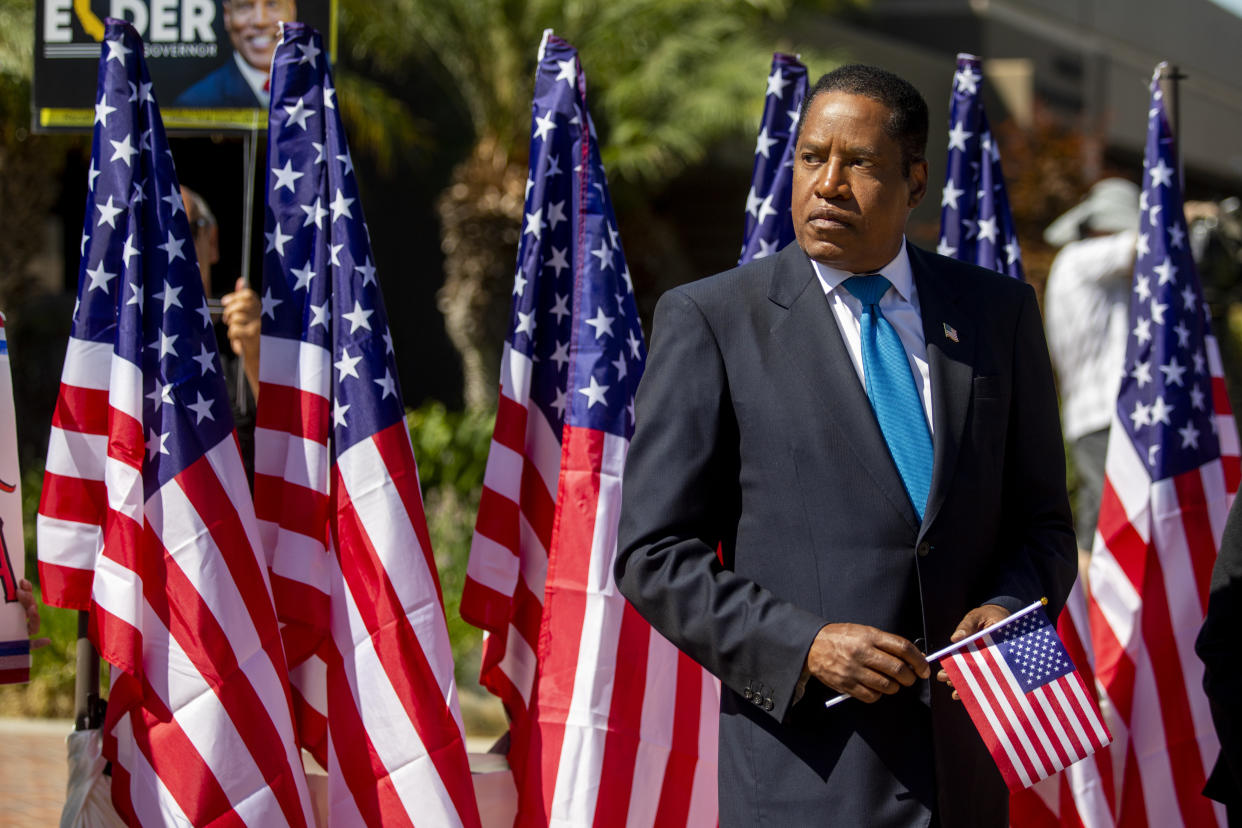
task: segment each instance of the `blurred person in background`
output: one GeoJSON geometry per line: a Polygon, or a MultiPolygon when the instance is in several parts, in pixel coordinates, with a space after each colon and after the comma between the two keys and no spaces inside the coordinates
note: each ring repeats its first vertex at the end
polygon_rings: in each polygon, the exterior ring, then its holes
{"type": "Polygon", "coordinates": [[[1082,572],[1093,542],[1099,512],[1108,435],[1122,375],[1128,326],[1129,301],[1140,217],[1138,185],[1122,178],[1106,178],[1093,186],[1083,201],[1054,221],[1043,234],[1047,243],[1062,247],[1052,265],[1045,288],[1044,313],[1049,351],[1058,378],[1063,432],[1078,476],[1074,505],[1074,522],[1082,572]]]}
{"type": "Polygon", "coordinates": [[[219,228],[215,217],[207,203],[200,194],[183,185],[182,196],[192,233],[204,289],[215,325],[217,345],[240,444],[243,461],[249,479],[253,482],[254,434],[256,404],[259,392],[259,363],[261,303],[257,294],[240,277],[236,280],[233,291],[224,295],[217,301],[212,300],[212,269],[219,261],[219,228]],[[239,383],[238,370],[245,374],[245,383],[239,383]]]}

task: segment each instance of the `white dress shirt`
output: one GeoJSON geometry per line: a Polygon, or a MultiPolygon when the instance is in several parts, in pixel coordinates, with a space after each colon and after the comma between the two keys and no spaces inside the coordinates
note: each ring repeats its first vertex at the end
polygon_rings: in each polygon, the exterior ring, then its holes
{"type": "Polygon", "coordinates": [[[242,56],[240,52],[234,51],[233,58],[244,79],[261,103],[263,108],[267,108],[270,104],[270,92],[266,87],[269,81],[269,74],[257,69],[249,64],[242,56]]]}
{"type": "MultiPolygon", "coordinates": [[[[897,333],[905,349],[930,433],[934,433],[932,423],[932,394],[927,356],[919,302],[904,238],[901,247],[893,260],[876,272],[885,277],[891,285],[878,302],[880,311],[897,333]]],[[[860,380],[865,388],[860,336],[862,304],[843,284],[847,279],[856,274],[836,269],[811,259],[811,263],[820,282],[860,380]]]]}

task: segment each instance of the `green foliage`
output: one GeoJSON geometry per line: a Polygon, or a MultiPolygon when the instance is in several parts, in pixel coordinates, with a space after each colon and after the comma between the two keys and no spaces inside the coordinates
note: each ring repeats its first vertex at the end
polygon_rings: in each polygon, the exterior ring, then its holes
{"type": "Polygon", "coordinates": [[[494,412],[474,410],[451,412],[438,402],[431,402],[409,412],[407,418],[418,466],[429,530],[444,597],[447,622],[459,685],[471,687],[477,680],[483,632],[462,620],[459,610],[470,546],[494,420],[494,412]]]}
{"type": "Polygon", "coordinates": [[[526,151],[537,44],[548,27],[579,48],[591,85],[592,111],[600,126],[604,159],[612,174],[653,182],[701,158],[709,144],[727,132],[752,130],[764,105],[755,80],[765,75],[774,49],[800,50],[817,69],[831,63],[809,46],[784,38],[778,26],[795,6],[840,7],[850,0],[797,3],[793,0],[411,0],[341,0],[342,51],[396,77],[425,65],[436,75],[440,87],[463,102],[478,141],[493,140],[502,153],[520,162],[526,151]]]}

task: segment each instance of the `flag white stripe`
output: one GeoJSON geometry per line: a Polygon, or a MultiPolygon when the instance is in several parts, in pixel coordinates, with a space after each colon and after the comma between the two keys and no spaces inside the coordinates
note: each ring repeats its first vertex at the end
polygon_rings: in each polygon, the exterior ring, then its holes
{"type": "Polygon", "coordinates": [[[127,517],[140,525],[143,525],[143,506],[145,498],[144,484],[140,470],[122,461],[109,457],[105,461],[105,480],[108,508],[112,511],[127,517]]]}
{"type": "Polygon", "coordinates": [[[289,670],[290,682],[298,689],[304,700],[311,708],[324,717],[328,716],[328,703],[326,686],[327,680],[327,665],[318,654],[313,654],[289,670]]]}
{"type": "Polygon", "coordinates": [[[1115,409],[1110,426],[1110,434],[1117,435],[1117,439],[1110,439],[1106,459],[1106,479],[1112,486],[1124,510],[1127,520],[1145,543],[1150,542],[1150,505],[1148,492],[1150,477],[1143,459],[1139,457],[1115,409]]]}
{"type": "Polygon", "coordinates": [[[996,676],[998,681],[1004,683],[1008,688],[1017,705],[1016,709],[1009,705],[1008,699],[1001,697],[1007,714],[1014,729],[1021,735],[1025,734],[1028,739],[1032,731],[1043,750],[1045,758],[1041,759],[1036,751],[1031,752],[1032,759],[1037,765],[1042,767],[1044,777],[1065,767],[1060,760],[1045,728],[1039,726],[1031,700],[1009,669],[998,648],[993,648],[991,654],[995,664],[989,669],[988,674],[996,676]]]}
{"type": "Polygon", "coordinates": [[[62,373],[61,381],[64,385],[93,390],[107,390],[114,345],[110,342],[94,342],[74,337],[69,337],[62,373]]]}
{"type": "Polygon", "coordinates": [[[665,770],[667,766],[677,707],[668,701],[676,697],[677,661],[675,653],[669,653],[655,634],[649,632],[640,723],[640,740],[635,758],[626,822],[627,828],[643,828],[654,824],[665,770]]]}
{"type": "Polygon", "coordinates": [[[533,368],[533,364],[529,357],[513,349],[507,340],[503,346],[500,371],[500,394],[516,402],[525,407],[530,396],[530,387],[533,368]]]}
{"type": "Polygon", "coordinates": [[[270,567],[272,574],[304,584],[327,595],[331,592],[327,548],[323,542],[290,530],[277,529],[268,549],[271,557],[270,567]]]}
{"type": "Polygon", "coordinates": [[[107,435],[95,435],[62,429],[53,425],[50,431],[45,471],[65,477],[74,477],[87,480],[102,481],[105,476],[104,469],[108,439],[107,435]]]}
{"type": "Polygon", "coordinates": [[[1183,824],[1177,801],[1175,780],[1167,749],[1167,742],[1163,720],[1159,713],[1161,709],[1160,697],[1148,651],[1141,640],[1127,648],[1135,662],[1134,692],[1132,706],[1133,711],[1147,711],[1147,715],[1137,715],[1130,722],[1129,738],[1142,781],[1142,788],[1148,825],[1172,828],[1183,824]]]}
{"type": "Polygon", "coordinates": [[[473,537],[467,567],[467,576],[474,581],[504,595],[513,595],[519,574],[519,558],[513,550],[476,533],[473,537]]]}
{"type": "Polygon", "coordinates": [[[534,682],[537,661],[535,653],[518,629],[510,623],[506,643],[506,651],[499,664],[501,670],[515,687],[521,696],[525,705],[529,705],[534,682]]]}
{"type": "Polygon", "coordinates": [[[1073,695],[1079,708],[1085,712],[1085,719],[1091,726],[1095,739],[1100,743],[1107,743],[1109,738],[1108,732],[1100,715],[1097,715],[1081,685],[1077,682],[1070,682],[1065,685],[1073,695]]]}
{"type": "Polygon", "coordinates": [[[287,482],[307,488],[326,496],[329,492],[329,454],[327,446],[312,440],[283,431],[256,427],[254,431],[255,444],[254,465],[256,474],[285,478],[287,482]]]}
{"type": "MultiPolygon", "coordinates": [[[[108,400],[112,408],[132,418],[139,423],[143,423],[144,375],[141,367],[115,353],[111,361],[108,400]]],[[[177,405],[180,401],[171,395],[172,403],[160,403],[164,406],[177,405]]],[[[175,382],[171,394],[176,395],[175,382]]]]}
{"type": "Polygon", "coordinates": [[[302,341],[278,336],[263,335],[261,339],[260,382],[288,386],[306,393],[315,394],[327,400],[331,399],[331,389],[333,378],[332,356],[323,347],[302,341]],[[297,370],[294,376],[290,375],[290,368],[297,370]]]}
{"type": "Polygon", "coordinates": [[[58,519],[39,514],[37,518],[37,544],[40,562],[56,566],[89,571],[94,567],[96,559],[102,547],[102,526],[58,519]]]}
{"type": "MultiPolygon", "coordinates": [[[[717,761],[720,699],[720,680],[703,669],[701,673],[701,688],[699,708],[698,758],[693,779],[693,787],[686,828],[714,828],[718,822],[718,765],[717,761]]],[[[672,644],[665,641],[666,646],[673,648],[672,644]]]]}

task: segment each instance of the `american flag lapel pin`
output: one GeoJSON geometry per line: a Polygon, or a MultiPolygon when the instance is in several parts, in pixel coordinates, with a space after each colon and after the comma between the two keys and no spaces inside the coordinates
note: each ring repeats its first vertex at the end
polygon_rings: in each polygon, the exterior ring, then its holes
{"type": "Polygon", "coordinates": [[[960,343],[958,332],[952,326],[947,323],[942,323],[945,337],[955,343],[960,343]]]}

